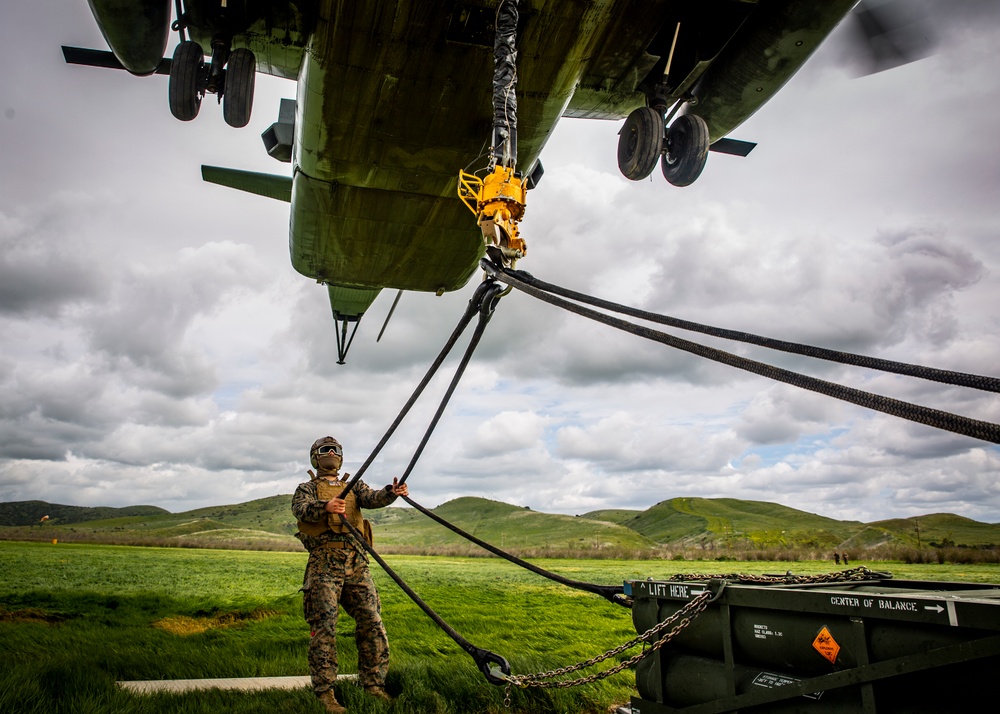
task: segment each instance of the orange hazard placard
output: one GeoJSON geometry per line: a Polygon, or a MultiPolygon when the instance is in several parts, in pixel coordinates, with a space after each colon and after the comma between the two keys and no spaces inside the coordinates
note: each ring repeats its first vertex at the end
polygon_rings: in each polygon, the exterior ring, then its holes
{"type": "Polygon", "coordinates": [[[817,635],[812,644],[813,647],[825,658],[832,663],[835,663],[840,650],[840,646],[834,639],[828,629],[824,626],[817,635]]]}

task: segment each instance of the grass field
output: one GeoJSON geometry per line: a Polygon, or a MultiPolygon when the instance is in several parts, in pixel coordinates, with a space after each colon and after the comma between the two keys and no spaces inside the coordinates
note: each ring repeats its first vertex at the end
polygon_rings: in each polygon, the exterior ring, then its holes
{"type": "MultiPolygon", "coordinates": [[[[115,680],[305,675],[308,631],[301,617],[301,579],[307,555],[298,553],[0,542],[0,712],[32,714],[128,712],[246,712],[322,712],[309,690],[247,694],[223,692],[138,697],[118,690],[115,680]]],[[[593,596],[566,589],[497,559],[391,556],[387,560],[438,613],[472,643],[505,656],[518,674],[565,666],[600,653],[635,636],[628,611],[593,596]]],[[[502,690],[487,684],[468,657],[410,602],[377,566],[373,566],[393,653],[388,689],[399,697],[391,705],[370,700],[353,685],[339,686],[339,698],[360,714],[498,713],[504,711],[502,690]]],[[[830,563],[744,563],[584,560],[540,560],[536,563],[574,579],[613,584],[627,578],[663,577],[682,572],[750,572],[829,572],[830,563]]],[[[512,710],[516,712],[606,712],[632,695],[635,680],[628,671],[604,682],[566,690],[515,691],[512,710]]],[[[901,578],[1000,582],[1000,567],[993,565],[910,565],[878,563],[901,578]]],[[[342,673],[357,671],[351,619],[342,615],[339,640],[342,673]]]]}

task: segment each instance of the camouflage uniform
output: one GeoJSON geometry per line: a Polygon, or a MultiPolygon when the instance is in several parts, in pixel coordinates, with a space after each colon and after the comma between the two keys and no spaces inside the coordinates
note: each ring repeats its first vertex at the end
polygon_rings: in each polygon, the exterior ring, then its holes
{"type": "MultiPolygon", "coordinates": [[[[380,601],[369,570],[366,553],[348,532],[343,534],[328,530],[320,535],[296,534],[310,553],[305,573],[303,589],[305,618],[312,630],[308,658],[314,691],[318,695],[332,688],[336,681],[338,666],[335,636],[340,604],[356,622],[355,637],[357,647],[359,684],[363,687],[384,685],[389,663],[388,641],[380,613],[380,601]]],[[[319,500],[317,481],[299,484],[292,501],[292,510],[297,520],[312,523],[326,522],[330,514],[325,511],[326,500],[319,500]]],[[[375,491],[359,480],[350,492],[360,508],[377,508],[389,505],[397,499],[389,487],[375,491]]]]}

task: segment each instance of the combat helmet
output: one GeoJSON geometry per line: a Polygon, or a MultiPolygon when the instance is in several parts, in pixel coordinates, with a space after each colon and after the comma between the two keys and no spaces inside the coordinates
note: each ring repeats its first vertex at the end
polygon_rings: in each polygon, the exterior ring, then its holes
{"type": "Polygon", "coordinates": [[[315,441],[310,450],[310,462],[313,467],[319,469],[318,460],[319,449],[325,445],[334,445],[341,448],[341,444],[337,440],[330,436],[325,436],[315,441]]]}

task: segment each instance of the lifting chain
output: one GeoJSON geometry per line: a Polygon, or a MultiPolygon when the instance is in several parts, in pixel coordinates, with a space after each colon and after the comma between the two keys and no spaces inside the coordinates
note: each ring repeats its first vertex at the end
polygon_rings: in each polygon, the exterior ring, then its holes
{"type": "Polygon", "coordinates": [[[789,572],[784,575],[771,575],[733,574],[714,575],[700,574],[677,574],[667,579],[673,581],[707,581],[718,580],[738,582],[745,584],[785,584],[789,585],[892,579],[891,573],[873,571],[866,567],[860,566],[850,569],[831,573],[811,575],[793,575],[789,572]]]}
{"type": "Polygon", "coordinates": [[[697,615],[704,611],[715,596],[711,591],[707,590],[690,601],[682,608],[641,635],[615,648],[584,662],[546,672],[526,675],[507,675],[502,678],[506,680],[504,703],[505,707],[510,708],[512,688],[567,688],[599,681],[637,664],[639,660],[668,643],[689,625],[697,615]],[[542,681],[574,672],[602,662],[641,643],[648,642],[672,625],[670,631],[653,643],[650,649],[644,650],[608,669],[588,676],[572,680],[554,681],[542,681]]]}
{"type": "Polygon", "coordinates": [[[873,571],[863,566],[847,570],[823,574],[795,576],[789,572],[784,575],[727,574],[721,575],[693,574],[679,574],[669,577],[670,581],[711,581],[712,588],[701,593],[691,600],[682,608],[639,636],[615,648],[584,662],[546,672],[526,675],[508,675],[500,677],[506,681],[504,706],[510,709],[512,688],[567,688],[602,680],[636,664],[643,658],[669,642],[687,627],[698,615],[706,610],[709,603],[719,597],[726,583],[730,581],[758,584],[809,584],[892,579],[891,573],[873,571]],[[617,655],[641,643],[646,643],[656,639],[652,646],[606,670],[579,679],[556,681],[545,681],[590,667],[617,655]],[[657,640],[657,636],[668,628],[673,628],[657,640]]]}

